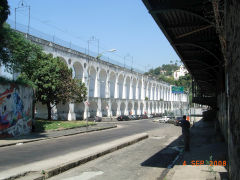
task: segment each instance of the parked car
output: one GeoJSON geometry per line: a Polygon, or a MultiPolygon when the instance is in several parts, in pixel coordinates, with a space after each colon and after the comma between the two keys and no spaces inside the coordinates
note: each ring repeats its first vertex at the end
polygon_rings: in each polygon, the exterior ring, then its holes
{"type": "Polygon", "coordinates": [[[128,117],[130,120],[134,120],[134,116],[133,115],[129,115],[128,117]]]}
{"type": "Polygon", "coordinates": [[[181,124],[179,123],[182,119],[182,117],[177,117],[175,123],[176,126],[179,126],[181,124]]]}
{"type": "Polygon", "coordinates": [[[167,116],[163,116],[163,117],[159,119],[159,122],[161,122],[165,123],[169,121],[169,118],[167,116]]]}
{"type": "Polygon", "coordinates": [[[157,113],[153,114],[154,119],[155,117],[159,117],[159,115],[160,114],[157,113]]]}
{"type": "Polygon", "coordinates": [[[141,115],[141,119],[148,119],[148,116],[146,115],[141,115]]]}
{"type": "Polygon", "coordinates": [[[102,117],[96,116],[95,115],[94,121],[97,122],[101,122],[102,121],[102,117]]]}
{"type": "Polygon", "coordinates": [[[139,120],[140,118],[141,117],[137,115],[133,115],[134,119],[135,120],[139,120]]]}
{"type": "Polygon", "coordinates": [[[153,118],[153,115],[151,114],[147,116],[149,117],[147,118],[153,118]]]}
{"type": "Polygon", "coordinates": [[[129,120],[129,117],[125,115],[119,115],[121,116],[117,117],[117,120],[120,121],[125,121],[129,120]]]}

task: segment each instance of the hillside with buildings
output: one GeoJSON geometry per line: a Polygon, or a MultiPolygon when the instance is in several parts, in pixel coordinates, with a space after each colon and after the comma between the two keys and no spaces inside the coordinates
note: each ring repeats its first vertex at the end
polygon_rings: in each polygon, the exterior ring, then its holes
{"type": "Polygon", "coordinates": [[[164,64],[154,69],[150,69],[148,72],[144,73],[149,76],[153,76],[160,80],[167,82],[173,85],[179,86],[183,86],[186,92],[191,90],[191,77],[188,72],[184,65],[176,63],[179,61],[177,61],[174,63],[173,64],[171,60],[170,64],[164,64]]]}

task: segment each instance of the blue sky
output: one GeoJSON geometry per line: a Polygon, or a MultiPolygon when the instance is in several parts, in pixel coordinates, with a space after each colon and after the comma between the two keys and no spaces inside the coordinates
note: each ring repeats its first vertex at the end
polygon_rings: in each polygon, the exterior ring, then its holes
{"type": "MultiPolygon", "coordinates": [[[[106,53],[105,55],[113,59],[122,63],[124,62],[123,57],[129,54],[127,58],[126,64],[131,66],[131,55],[133,58],[133,63],[136,68],[143,70],[153,67],[168,63],[172,60],[180,60],[153,19],[148,12],[141,0],[65,0],[23,0],[26,4],[31,6],[31,16],[30,27],[35,29],[48,35],[57,37],[65,41],[87,49],[87,41],[93,36],[99,40],[100,52],[110,49],[117,49],[117,51],[113,53],[106,53]]],[[[17,10],[17,23],[28,25],[28,13],[27,9],[22,8],[17,10]]],[[[14,8],[18,7],[20,0],[8,0],[12,12],[8,19],[14,23],[14,8]]],[[[90,50],[97,52],[97,43],[93,41],[90,45],[90,50]]]]}

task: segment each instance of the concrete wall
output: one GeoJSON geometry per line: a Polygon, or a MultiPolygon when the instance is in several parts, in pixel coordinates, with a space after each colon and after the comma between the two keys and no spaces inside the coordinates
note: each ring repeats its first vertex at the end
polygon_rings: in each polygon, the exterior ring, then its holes
{"type": "MultiPolygon", "coordinates": [[[[220,129],[222,134],[223,134],[225,140],[228,141],[228,126],[227,107],[228,109],[227,101],[225,93],[220,93],[222,94],[218,95],[217,99],[218,105],[217,117],[219,124],[220,129]]],[[[216,130],[218,130],[217,128],[216,130]]]]}
{"type": "Polygon", "coordinates": [[[31,132],[32,126],[32,112],[33,92],[32,88],[23,86],[22,85],[8,84],[0,84],[0,137],[8,137],[17,136],[31,132]]]}
{"type": "Polygon", "coordinates": [[[228,99],[228,121],[229,126],[228,131],[229,169],[229,174],[231,179],[239,179],[240,175],[240,72],[240,17],[240,0],[225,0],[226,5],[225,16],[225,23],[227,50],[227,79],[228,87],[227,94],[229,94],[228,99]]]}

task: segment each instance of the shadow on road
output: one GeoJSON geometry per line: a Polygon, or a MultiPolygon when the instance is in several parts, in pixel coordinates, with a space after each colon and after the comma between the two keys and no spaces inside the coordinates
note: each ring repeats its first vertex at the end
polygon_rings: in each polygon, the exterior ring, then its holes
{"type": "MultiPolygon", "coordinates": [[[[166,168],[162,174],[159,178],[163,179],[173,165],[178,165],[182,166],[187,165],[191,165],[195,166],[200,163],[205,163],[202,165],[207,165],[211,159],[213,163],[213,167],[216,165],[220,165],[226,162],[225,170],[228,168],[227,153],[227,146],[223,139],[218,137],[221,135],[215,133],[214,126],[214,121],[208,122],[201,120],[193,125],[190,131],[191,135],[190,152],[183,152],[183,145],[182,136],[180,136],[163,149],[146,160],[140,165],[144,166],[153,167],[166,168]]],[[[228,179],[228,172],[219,172],[221,179],[228,179]]]]}
{"type": "Polygon", "coordinates": [[[141,162],[141,166],[156,167],[163,168],[167,168],[175,159],[179,154],[181,149],[182,149],[182,136],[179,136],[176,140],[172,142],[167,146],[163,149],[152,156],[148,159],[142,163],[141,162]]]}

